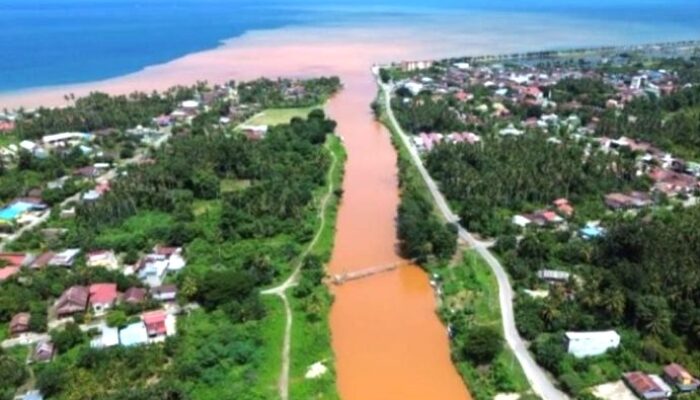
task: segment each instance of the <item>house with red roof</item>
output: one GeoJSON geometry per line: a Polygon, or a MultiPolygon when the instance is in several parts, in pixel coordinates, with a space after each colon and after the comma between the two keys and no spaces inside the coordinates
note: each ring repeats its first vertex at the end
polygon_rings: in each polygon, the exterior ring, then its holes
{"type": "Polygon", "coordinates": [[[11,131],[15,129],[15,122],[13,121],[0,120],[0,133],[3,133],[11,131]]]}
{"type": "Polygon", "coordinates": [[[22,267],[27,266],[33,261],[33,257],[30,253],[12,252],[5,252],[0,254],[0,260],[5,261],[5,266],[12,267],[22,267]]]}
{"type": "Polygon", "coordinates": [[[0,268],[0,282],[6,281],[7,280],[18,273],[19,273],[20,269],[19,267],[15,267],[9,266],[11,267],[6,267],[0,268]]]}
{"type": "Polygon", "coordinates": [[[664,378],[681,392],[692,392],[698,390],[700,387],[700,380],[693,376],[682,366],[676,363],[672,363],[664,367],[663,371],[664,373],[664,378]]]}
{"type": "Polygon", "coordinates": [[[691,175],[677,172],[661,168],[655,168],[648,174],[655,183],[654,189],[669,196],[675,196],[679,194],[689,194],[695,191],[699,187],[697,178],[691,175]]]}
{"type": "Polygon", "coordinates": [[[566,217],[570,217],[574,214],[574,209],[569,202],[569,200],[565,198],[556,199],[553,203],[556,208],[558,212],[566,217]]]}
{"type": "Polygon", "coordinates": [[[99,283],[90,285],[89,290],[89,303],[93,311],[97,315],[102,315],[115,304],[118,298],[119,294],[117,290],[117,285],[113,283],[99,283]]]}
{"type": "Polygon", "coordinates": [[[144,302],[146,298],[147,292],[145,288],[139,288],[134,287],[127,289],[124,293],[122,297],[122,302],[129,304],[140,304],[144,302]]]}
{"type": "Polygon", "coordinates": [[[653,375],[648,375],[642,372],[636,371],[623,374],[623,379],[632,390],[641,398],[647,400],[664,399],[668,399],[673,393],[671,389],[659,376],[653,375]]]}
{"type": "Polygon", "coordinates": [[[159,342],[165,340],[166,337],[174,335],[176,333],[175,328],[175,317],[164,310],[157,310],[148,312],[142,314],[141,318],[146,328],[150,342],[159,342]]]}
{"type": "Polygon", "coordinates": [[[66,317],[78,313],[87,311],[88,301],[90,293],[89,288],[82,286],[72,286],[62,294],[55,304],[55,309],[59,318],[66,317]]]}

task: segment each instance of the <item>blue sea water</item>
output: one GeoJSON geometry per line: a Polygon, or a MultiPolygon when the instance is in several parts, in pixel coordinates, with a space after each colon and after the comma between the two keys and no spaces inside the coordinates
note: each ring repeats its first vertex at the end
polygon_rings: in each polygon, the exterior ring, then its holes
{"type": "Polygon", "coordinates": [[[525,12],[593,19],[654,24],[659,27],[659,39],[663,39],[664,29],[688,32],[687,39],[700,39],[700,0],[432,0],[428,1],[406,0],[0,0],[0,92],[37,87],[99,80],[137,71],[149,65],[165,62],[189,53],[215,47],[223,40],[240,35],[250,30],[278,28],[284,26],[336,22],[349,22],[385,15],[456,10],[461,11],[525,12]]]}

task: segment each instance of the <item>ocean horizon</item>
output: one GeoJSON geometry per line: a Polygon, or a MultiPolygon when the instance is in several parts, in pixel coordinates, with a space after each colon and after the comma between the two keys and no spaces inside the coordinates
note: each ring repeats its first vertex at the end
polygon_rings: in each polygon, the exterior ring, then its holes
{"type": "MultiPolygon", "coordinates": [[[[577,29],[584,29],[588,22],[592,29],[602,26],[619,35],[607,42],[603,37],[593,44],[605,45],[700,39],[700,2],[684,0],[651,0],[641,1],[619,0],[611,2],[578,0],[564,4],[551,0],[512,1],[508,0],[474,1],[439,0],[430,2],[387,0],[283,1],[217,0],[6,0],[0,3],[0,46],[3,50],[3,60],[0,64],[0,92],[5,93],[103,80],[125,75],[193,53],[218,47],[227,41],[253,31],[272,31],[290,27],[356,26],[367,30],[377,26],[418,24],[429,19],[434,21],[444,18],[454,25],[482,23],[483,16],[503,20],[506,26],[510,14],[533,15],[533,30],[550,18],[553,24],[560,19],[571,18],[582,23],[577,29]]],[[[567,47],[567,42],[542,40],[542,49],[567,47]]],[[[483,29],[494,29],[492,24],[483,29]]]]}

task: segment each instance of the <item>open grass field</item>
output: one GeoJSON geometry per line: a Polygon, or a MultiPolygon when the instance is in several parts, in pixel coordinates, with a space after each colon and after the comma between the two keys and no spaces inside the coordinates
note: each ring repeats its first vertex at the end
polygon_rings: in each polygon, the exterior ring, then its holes
{"type": "Polygon", "coordinates": [[[267,109],[247,120],[244,124],[247,125],[273,125],[289,123],[292,118],[297,117],[305,118],[313,109],[322,108],[321,106],[312,106],[314,107],[293,108],[271,109],[267,109]]]}

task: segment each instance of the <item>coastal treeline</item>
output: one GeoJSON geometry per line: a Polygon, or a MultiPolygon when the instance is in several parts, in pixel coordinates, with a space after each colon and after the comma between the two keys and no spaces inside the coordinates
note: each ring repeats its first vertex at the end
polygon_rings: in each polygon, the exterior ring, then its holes
{"type": "Polygon", "coordinates": [[[341,80],[337,77],[322,77],[301,81],[295,81],[281,78],[273,80],[264,77],[254,81],[244,82],[238,86],[240,100],[245,103],[255,103],[260,104],[265,107],[306,107],[313,106],[324,103],[330,96],[338,91],[341,87],[341,80]]]}
{"type": "Polygon", "coordinates": [[[176,87],[162,93],[148,93],[136,92],[129,95],[109,95],[105,93],[95,92],[77,99],[70,95],[65,96],[69,106],[57,108],[39,108],[32,112],[22,112],[22,118],[18,119],[15,130],[19,137],[27,139],[38,139],[45,135],[63,132],[92,132],[105,129],[128,129],[140,125],[147,126],[152,124],[152,119],[156,116],[169,114],[183,101],[193,98],[197,87],[176,87]]]}

